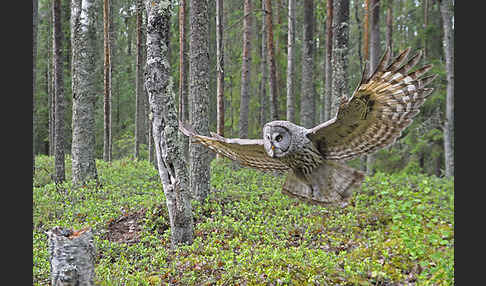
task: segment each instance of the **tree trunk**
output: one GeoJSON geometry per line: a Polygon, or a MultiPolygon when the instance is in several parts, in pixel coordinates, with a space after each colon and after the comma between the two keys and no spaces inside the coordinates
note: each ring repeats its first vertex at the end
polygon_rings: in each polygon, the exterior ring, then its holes
{"type": "Polygon", "coordinates": [[[136,15],[137,23],[137,46],[136,69],[136,94],[135,137],[135,142],[134,157],[139,160],[140,152],[140,145],[145,143],[144,137],[145,137],[144,123],[145,119],[145,108],[143,82],[143,43],[142,22],[143,14],[142,5],[142,0],[137,0],[137,17],[136,15]]]}
{"type": "Polygon", "coordinates": [[[62,44],[61,13],[61,0],[53,0],[52,11],[53,9],[53,42],[54,74],[54,85],[55,107],[55,155],[55,177],[54,181],[57,183],[62,183],[65,179],[65,153],[64,148],[65,144],[64,135],[64,114],[65,110],[64,103],[64,92],[63,69],[62,44]]]}
{"type": "Polygon", "coordinates": [[[288,41],[287,64],[287,86],[286,84],[287,92],[287,120],[291,122],[295,123],[295,105],[294,82],[294,76],[295,69],[294,65],[295,61],[295,27],[296,23],[295,10],[295,0],[289,0],[288,13],[288,41]]]}
{"type": "Polygon", "coordinates": [[[162,183],[168,209],[171,229],[171,241],[173,246],[183,243],[192,243],[194,229],[187,170],[186,165],[182,158],[182,146],[178,138],[178,126],[175,96],[172,90],[172,79],[168,56],[168,48],[170,37],[169,30],[170,26],[171,4],[163,1],[145,0],[145,6],[148,18],[147,25],[147,54],[145,84],[149,97],[150,107],[153,117],[152,125],[158,166],[159,175],[162,183]]]}
{"type": "Polygon", "coordinates": [[[103,156],[103,160],[108,162],[111,161],[110,147],[111,135],[111,76],[110,69],[111,65],[110,50],[110,25],[109,20],[111,0],[104,0],[103,12],[104,32],[104,135],[103,156]]]}
{"type": "Polygon", "coordinates": [[[337,111],[341,98],[348,95],[348,80],[347,75],[348,59],[347,59],[349,50],[348,46],[349,42],[349,0],[339,0],[334,1],[333,18],[333,41],[332,69],[333,67],[332,76],[332,88],[333,94],[332,96],[331,117],[334,117],[337,111]]]}
{"type": "MultiPolygon", "coordinates": [[[[186,0],[181,0],[179,7],[179,117],[180,121],[185,122],[189,121],[188,98],[187,66],[187,52],[186,29],[187,31],[186,18],[187,4],[186,0]]],[[[189,138],[181,133],[180,134],[180,139],[182,143],[183,149],[184,158],[188,161],[189,157],[189,138]]]]}
{"type": "Polygon", "coordinates": [[[315,105],[314,99],[313,76],[313,64],[314,60],[313,51],[313,35],[314,37],[313,18],[314,11],[313,4],[313,0],[304,0],[304,15],[303,38],[302,67],[302,85],[300,113],[301,117],[301,125],[307,128],[314,127],[315,105]]]}
{"type": "MultiPolygon", "coordinates": [[[[380,4],[379,0],[371,0],[371,12],[370,35],[370,52],[369,77],[376,68],[380,60],[380,54],[381,56],[380,47],[380,37],[379,24],[380,8],[380,4]]],[[[373,167],[375,160],[375,154],[370,154],[366,156],[366,175],[373,175],[374,172],[373,167]]]]}
{"type": "Polygon", "coordinates": [[[47,42],[47,84],[48,106],[48,112],[49,116],[48,125],[49,130],[48,135],[48,156],[54,156],[55,138],[55,96],[53,82],[53,46],[52,48],[53,41],[49,38],[53,36],[53,28],[52,30],[53,22],[52,5],[52,1],[48,1],[48,24],[47,31],[49,40],[45,41],[47,42]]]}
{"type": "MultiPolygon", "coordinates": [[[[190,72],[190,82],[189,91],[191,100],[190,103],[190,122],[192,126],[198,134],[209,136],[209,68],[208,17],[208,0],[190,0],[190,40],[189,44],[190,58],[189,68],[190,72]]],[[[209,187],[210,171],[209,167],[210,159],[209,154],[206,148],[200,144],[194,144],[190,143],[189,147],[190,157],[190,171],[191,189],[195,198],[200,201],[204,201],[209,192],[209,187]]]]}
{"type": "Polygon", "coordinates": [[[266,39],[267,41],[268,59],[270,63],[270,80],[269,84],[270,100],[270,120],[278,120],[278,101],[276,81],[276,72],[275,53],[273,35],[272,5],[271,0],[265,0],[266,2],[265,6],[266,10],[267,37],[266,39]]]}
{"type": "Polygon", "coordinates": [[[326,60],[325,83],[325,100],[323,100],[324,104],[324,117],[322,121],[326,121],[332,118],[331,112],[332,110],[332,69],[333,31],[333,0],[327,0],[327,7],[326,30],[327,34],[326,45],[326,60]]]}
{"type": "Polygon", "coordinates": [[[428,18],[429,2],[428,0],[424,0],[424,20],[423,27],[424,31],[423,40],[423,61],[426,62],[428,56],[427,41],[427,34],[428,18]]]}
{"type": "Polygon", "coordinates": [[[363,31],[364,35],[363,36],[363,44],[364,42],[363,49],[363,56],[365,64],[365,66],[368,66],[369,60],[369,1],[371,0],[365,0],[364,3],[364,12],[363,31]]]}
{"type": "Polygon", "coordinates": [[[95,273],[95,265],[96,253],[92,231],[90,229],[86,229],[79,231],[66,230],[59,227],[55,227],[47,232],[48,240],[50,265],[51,271],[51,285],[60,286],[69,286],[73,285],[86,286],[94,285],[95,273]]]}
{"type": "Polygon", "coordinates": [[[386,31],[385,35],[386,41],[386,46],[392,51],[391,55],[393,56],[393,40],[392,36],[393,30],[393,3],[392,1],[388,1],[387,11],[386,16],[386,31]]]}
{"type": "Polygon", "coordinates": [[[241,83],[240,106],[239,131],[239,138],[248,138],[248,122],[250,94],[250,80],[251,58],[251,0],[245,0],[244,5],[243,35],[242,69],[241,74],[241,83]]]}
{"type": "Polygon", "coordinates": [[[444,32],[443,45],[446,63],[447,84],[446,93],[446,117],[444,129],[444,143],[445,165],[445,175],[448,177],[454,177],[454,57],[453,45],[454,39],[454,33],[452,25],[452,19],[453,3],[449,0],[440,0],[440,9],[442,17],[443,28],[444,32]]]}
{"type": "Polygon", "coordinates": [[[72,125],[73,130],[72,147],[72,177],[74,185],[78,185],[83,183],[90,179],[97,179],[97,172],[95,158],[95,111],[96,93],[95,84],[96,80],[95,65],[96,29],[95,24],[96,6],[94,0],[72,0],[71,5],[71,21],[72,73],[72,90],[73,102],[72,125]]]}
{"type": "Polygon", "coordinates": [[[261,64],[260,68],[261,72],[260,93],[260,104],[261,102],[260,111],[260,125],[263,129],[264,124],[268,121],[268,103],[269,101],[267,95],[267,62],[268,64],[267,57],[267,40],[266,42],[267,25],[266,21],[267,17],[265,15],[266,11],[265,6],[265,0],[262,0],[261,2],[263,14],[262,18],[261,39],[261,64]]]}
{"type": "Polygon", "coordinates": [[[35,174],[35,159],[37,138],[36,129],[36,124],[37,120],[36,111],[36,103],[35,99],[36,93],[36,88],[37,56],[37,43],[38,43],[37,39],[38,31],[38,0],[33,0],[33,17],[32,28],[33,32],[32,37],[32,52],[33,50],[32,59],[33,66],[32,77],[32,86],[33,90],[32,97],[32,115],[33,121],[32,140],[33,138],[32,145],[32,178],[35,174]]]}
{"type": "Polygon", "coordinates": [[[218,71],[217,80],[217,132],[220,136],[224,136],[224,57],[223,34],[223,0],[216,0],[216,42],[217,64],[217,73],[218,71]]]}

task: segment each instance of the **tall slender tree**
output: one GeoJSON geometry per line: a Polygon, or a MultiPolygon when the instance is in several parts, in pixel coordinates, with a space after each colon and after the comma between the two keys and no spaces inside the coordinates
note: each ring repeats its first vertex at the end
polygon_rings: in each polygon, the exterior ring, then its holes
{"type": "Polygon", "coordinates": [[[172,7],[172,2],[156,0],[145,0],[145,6],[147,13],[147,54],[145,84],[149,96],[150,108],[153,114],[152,126],[158,165],[158,171],[162,183],[167,205],[171,230],[171,243],[173,247],[177,246],[183,243],[192,244],[194,237],[194,229],[187,168],[185,162],[181,159],[183,149],[178,138],[178,126],[175,96],[172,90],[172,82],[168,49],[170,38],[170,18],[172,7]]]}
{"type": "Polygon", "coordinates": [[[326,51],[325,74],[325,99],[323,100],[324,104],[324,114],[322,119],[321,117],[321,121],[325,121],[330,119],[332,117],[331,113],[332,107],[332,69],[333,31],[333,0],[327,0],[326,6],[327,10],[326,25],[326,34],[327,32],[326,41],[326,51]]]}
{"type": "Polygon", "coordinates": [[[137,0],[137,12],[136,16],[137,24],[137,45],[136,68],[136,103],[135,126],[135,134],[134,157],[138,159],[140,155],[140,145],[145,143],[145,130],[144,126],[145,118],[145,98],[143,84],[143,35],[142,25],[143,17],[143,5],[142,0],[137,0]]]}
{"type": "Polygon", "coordinates": [[[287,120],[295,123],[295,95],[294,90],[295,54],[295,27],[296,23],[295,10],[295,0],[288,0],[288,34],[287,57],[287,80],[286,84],[287,98],[287,120]]]}
{"type": "MultiPolygon", "coordinates": [[[[189,68],[190,72],[189,76],[190,80],[189,88],[190,106],[190,111],[189,115],[190,123],[197,133],[204,135],[209,135],[209,36],[208,31],[209,27],[208,18],[208,0],[190,0],[190,30],[189,49],[190,55],[189,68]]],[[[200,201],[204,201],[209,192],[209,180],[210,176],[209,161],[209,154],[203,145],[190,143],[189,147],[190,161],[190,170],[191,190],[195,198],[200,201]]]]}
{"type": "Polygon", "coordinates": [[[64,109],[65,111],[64,102],[64,92],[63,69],[62,44],[61,7],[61,0],[53,0],[52,8],[53,22],[53,52],[54,84],[55,106],[55,155],[55,183],[62,183],[65,179],[65,153],[64,149],[65,145],[64,132],[64,109]]]}
{"type": "Polygon", "coordinates": [[[217,59],[217,121],[217,132],[220,136],[224,136],[224,57],[223,34],[223,0],[216,0],[216,45],[217,53],[216,51],[217,59]]]}
{"type": "Polygon", "coordinates": [[[453,45],[454,41],[453,18],[453,9],[454,5],[452,0],[440,0],[440,10],[442,18],[443,30],[443,46],[446,64],[446,75],[447,79],[446,96],[446,117],[444,129],[444,143],[445,165],[445,174],[448,178],[454,176],[454,49],[453,45]]]}
{"type": "Polygon", "coordinates": [[[111,73],[111,60],[110,43],[111,45],[110,36],[110,12],[111,0],[104,0],[103,7],[104,36],[104,130],[103,161],[111,161],[111,150],[110,146],[111,138],[111,73]]]}
{"type": "MultiPolygon", "coordinates": [[[[187,50],[186,29],[187,31],[186,18],[187,4],[186,0],[181,0],[179,4],[179,117],[180,121],[185,122],[189,120],[188,99],[188,85],[187,66],[188,66],[186,58],[187,58],[187,50]]],[[[182,142],[184,158],[185,157],[187,161],[189,158],[189,138],[181,133],[180,134],[180,138],[182,142]]]]}
{"type": "Polygon", "coordinates": [[[270,120],[278,120],[278,94],[276,78],[276,71],[275,54],[273,30],[272,9],[272,0],[265,0],[265,9],[267,29],[267,35],[266,39],[267,41],[268,59],[270,66],[269,88],[270,96],[270,120]]]}
{"type": "MultiPolygon", "coordinates": [[[[376,68],[379,62],[381,53],[380,50],[380,32],[379,28],[380,14],[380,4],[379,0],[371,0],[370,4],[371,16],[370,31],[370,35],[369,39],[370,41],[369,47],[370,47],[369,55],[370,59],[369,64],[369,75],[371,75],[376,68]]],[[[374,172],[373,167],[375,160],[375,154],[370,154],[366,156],[366,173],[371,176],[374,172]]]]}
{"type": "Polygon", "coordinates": [[[348,95],[348,77],[347,73],[348,63],[349,41],[349,0],[335,0],[333,3],[333,28],[332,69],[333,67],[332,76],[332,89],[333,93],[332,97],[331,116],[332,117],[336,114],[341,98],[348,95]]]}
{"type": "Polygon", "coordinates": [[[385,33],[386,45],[392,52],[392,56],[393,54],[393,6],[393,2],[394,1],[390,0],[387,2],[386,11],[386,31],[385,33]]]}
{"type": "Polygon", "coordinates": [[[240,106],[239,131],[239,138],[248,138],[248,119],[249,111],[250,93],[251,59],[251,0],[245,0],[244,3],[243,34],[243,47],[242,58],[241,81],[240,106]]]}
{"type": "Polygon", "coordinates": [[[301,109],[300,113],[301,117],[301,124],[308,129],[314,125],[315,110],[314,89],[313,85],[314,83],[313,75],[314,59],[313,51],[314,41],[314,30],[313,23],[314,13],[313,0],[304,0],[304,15],[303,38],[302,67],[302,81],[301,104],[301,109]]]}
{"type": "Polygon", "coordinates": [[[262,127],[267,122],[269,117],[268,114],[268,102],[269,102],[267,94],[267,66],[268,62],[267,57],[267,40],[266,42],[267,28],[266,18],[265,0],[261,0],[261,5],[263,13],[262,16],[261,39],[261,55],[260,70],[261,74],[260,89],[260,126],[262,127]]]}
{"type": "Polygon", "coordinates": [[[96,27],[95,17],[97,12],[96,7],[95,0],[71,0],[71,16],[72,80],[73,111],[72,116],[72,177],[74,185],[78,185],[83,183],[90,179],[98,179],[95,158],[95,113],[96,91],[95,87],[96,77],[95,69],[96,27]]]}
{"type": "Polygon", "coordinates": [[[32,89],[33,87],[32,96],[32,102],[33,132],[32,136],[33,140],[32,145],[32,177],[35,173],[35,167],[36,133],[36,124],[37,120],[36,111],[36,103],[35,99],[36,95],[36,82],[37,76],[36,78],[37,68],[37,50],[38,50],[37,46],[38,40],[37,42],[38,32],[38,0],[33,0],[33,12],[32,14],[33,18],[32,27],[33,34],[32,35],[32,48],[33,52],[32,57],[33,68],[32,75],[32,89]]]}

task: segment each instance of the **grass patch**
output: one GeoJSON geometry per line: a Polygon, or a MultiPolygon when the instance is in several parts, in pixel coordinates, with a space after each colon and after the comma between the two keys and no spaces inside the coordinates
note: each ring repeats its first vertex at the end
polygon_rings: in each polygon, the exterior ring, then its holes
{"type": "MultiPolygon", "coordinates": [[[[100,285],[225,285],[391,285],[409,283],[419,285],[454,285],[454,181],[421,175],[391,175],[380,173],[366,179],[361,192],[354,194],[347,208],[314,206],[305,204],[281,194],[280,190],[284,177],[244,168],[234,168],[230,162],[213,160],[211,167],[211,193],[204,204],[193,202],[195,226],[195,240],[193,244],[170,251],[169,223],[165,199],[157,172],[149,162],[124,159],[108,163],[96,161],[101,185],[91,182],[80,188],[73,189],[67,172],[68,181],[62,186],[66,191],[58,190],[50,177],[53,172],[52,158],[40,155],[36,160],[36,173],[33,191],[33,271],[34,285],[49,285],[49,272],[46,231],[55,225],[79,229],[89,226],[93,229],[97,251],[96,266],[96,283],[100,285]],[[114,235],[130,229],[137,234],[126,236],[114,235]]],[[[67,157],[65,166],[70,167],[71,162],[67,157]]]]}

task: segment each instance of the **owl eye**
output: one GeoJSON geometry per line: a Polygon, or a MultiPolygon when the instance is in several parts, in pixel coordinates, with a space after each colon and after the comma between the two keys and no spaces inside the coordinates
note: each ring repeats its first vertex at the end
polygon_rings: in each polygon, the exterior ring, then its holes
{"type": "Polygon", "coordinates": [[[275,139],[278,143],[279,142],[282,140],[282,136],[281,135],[277,135],[275,139]]]}

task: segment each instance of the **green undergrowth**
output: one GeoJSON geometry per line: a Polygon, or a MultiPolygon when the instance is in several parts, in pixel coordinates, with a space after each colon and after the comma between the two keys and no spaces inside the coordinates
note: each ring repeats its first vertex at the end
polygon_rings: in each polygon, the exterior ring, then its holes
{"type": "MultiPolygon", "coordinates": [[[[284,176],[238,167],[226,161],[213,161],[211,167],[211,193],[203,204],[193,202],[195,227],[195,243],[171,250],[168,216],[161,184],[157,172],[149,162],[123,159],[108,163],[97,160],[99,183],[91,182],[79,188],[72,188],[69,173],[67,183],[56,187],[49,178],[53,171],[53,159],[40,155],[36,160],[36,172],[33,191],[33,273],[34,285],[49,285],[50,272],[46,231],[55,225],[75,229],[91,227],[94,233],[96,250],[96,284],[101,285],[390,285],[454,285],[454,181],[422,175],[389,174],[379,173],[366,179],[361,190],[354,195],[346,208],[309,205],[280,194],[284,176]],[[135,242],[119,242],[109,239],[110,225],[121,217],[136,213],[141,214],[138,223],[140,228],[135,242]]],[[[68,157],[65,164],[68,168],[71,163],[68,157]]]]}

